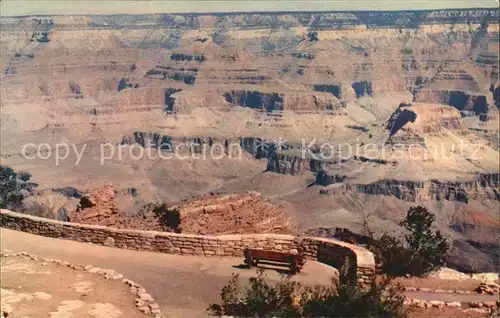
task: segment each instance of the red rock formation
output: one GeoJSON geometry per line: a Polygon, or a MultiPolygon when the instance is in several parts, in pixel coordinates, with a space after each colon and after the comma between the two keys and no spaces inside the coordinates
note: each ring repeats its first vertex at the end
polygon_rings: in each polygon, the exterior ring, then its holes
{"type": "MultiPolygon", "coordinates": [[[[269,233],[290,234],[294,232],[289,220],[283,208],[263,200],[260,194],[253,192],[249,193],[216,196],[210,195],[202,196],[182,204],[166,207],[170,210],[176,210],[180,211],[181,221],[180,226],[183,233],[206,234],[231,234],[254,233],[269,233]]],[[[145,230],[172,231],[162,220],[162,216],[153,212],[154,204],[134,216],[128,216],[119,211],[115,198],[115,192],[112,185],[106,184],[103,188],[90,190],[81,198],[79,206],[76,212],[70,215],[70,222],[90,224],[120,228],[125,228],[145,230]]]]}
{"type": "Polygon", "coordinates": [[[115,195],[113,187],[111,184],[106,184],[103,188],[91,190],[85,193],[81,200],[76,212],[71,215],[70,218],[71,222],[90,224],[96,224],[108,226],[112,226],[115,225],[120,217],[124,217],[119,211],[115,199],[115,195]]]}
{"type": "Polygon", "coordinates": [[[176,209],[180,212],[182,232],[186,233],[207,234],[231,234],[254,233],[275,233],[286,234],[293,233],[293,228],[290,223],[289,217],[286,216],[284,208],[270,203],[263,200],[260,194],[255,192],[227,195],[217,196],[203,196],[181,205],[171,207],[171,209],[176,209]]]}

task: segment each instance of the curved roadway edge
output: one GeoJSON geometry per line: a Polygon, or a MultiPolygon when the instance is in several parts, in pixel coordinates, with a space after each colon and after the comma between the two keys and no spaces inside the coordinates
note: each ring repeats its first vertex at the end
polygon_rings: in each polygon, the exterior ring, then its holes
{"type": "Polygon", "coordinates": [[[162,232],[119,229],[100,226],[65,222],[33,216],[1,209],[0,227],[22,231],[43,236],[97,244],[120,248],[183,255],[212,256],[242,256],[244,248],[253,248],[271,250],[290,253],[300,253],[307,257],[340,269],[347,263],[349,271],[345,273],[351,281],[367,286],[371,285],[375,272],[375,262],[374,255],[369,251],[359,246],[332,239],[309,237],[296,237],[288,235],[262,234],[208,236],[162,232]]]}

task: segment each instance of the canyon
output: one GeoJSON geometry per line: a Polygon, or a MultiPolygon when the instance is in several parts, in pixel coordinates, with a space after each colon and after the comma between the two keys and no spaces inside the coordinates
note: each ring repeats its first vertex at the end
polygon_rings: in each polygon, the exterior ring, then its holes
{"type": "MultiPolygon", "coordinates": [[[[117,203],[111,208],[128,215],[136,215],[151,203],[186,206],[207,205],[218,196],[246,196],[249,190],[259,192],[248,211],[271,211],[263,218],[288,227],[289,218],[297,233],[341,226],[360,233],[367,218],[376,233],[390,231],[402,235],[399,224],[409,206],[423,204],[436,214],[438,228],[453,242],[448,264],[467,271],[488,271],[498,267],[500,178],[498,149],[500,85],[498,67],[500,45],[498,8],[413,11],[391,11],[244,13],[196,14],[72,15],[5,17],[0,18],[1,144],[2,165],[30,173],[38,186],[37,195],[26,199],[46,205],[55,219],[62,206],[70,216],[76,212],[76,198],[57,190],[68,186],[81,193],[113,183],[117,203]],[[37,147],[44,143],[55,149],[61,145],[74,145],[83,151],[80,158],[69,152],[63,160],[54,160],[54,153],[37,147]]],[[[201,212],[188,222],[212,224],[201,212]]],[[[224,224],[224,212],[238,214],[236,208],[224,210],[218,220],[224,224]]],[[[157,228],[147,222],[138,224],[139,229],[157,228]]],[[[241,231],[261,231],[251,226],[241,231]]]]}

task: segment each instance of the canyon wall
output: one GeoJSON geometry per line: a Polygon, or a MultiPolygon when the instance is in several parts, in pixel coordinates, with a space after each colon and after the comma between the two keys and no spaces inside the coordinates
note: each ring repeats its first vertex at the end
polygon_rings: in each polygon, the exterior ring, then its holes
{"type": "Polygon", "coordinates": [[[357,183],[354,178],[349,178],[346,173],[338,172],[329,172],[321,167],[328,165],[330,163],[310,158],[304,159],[298,157],[282,155],[279,154],[268,158],[268,170],[282,174],[297,175],[305,171],[310,171],[315,175],[316,179],[315,184],[326,187],[320,190],[320,194],[340,194],[355,191],[373,195],[394,196],[401,200],[413,202],[417,202],[423,200],[439,200],[457,201],[467,203],[471,200],[479,200],[488,199],[496,201],[500,201],[500,173],[483,173],[470,177],[470,180],[458,181],[447,181],[432,179],[424,181],[388,179],[365,184],[357,183]],[[338,185],[333,187],[329,185],[338,185]]]}
{"type": "MultiPolygon", "coordinates": [[[[346,191],[368,192],[370,198],[394,196],[409,203],[424,199],[448,200],[474,207],[474,199],[489,201],[498,209],[498,182],[476,181],[498,175],[498,119],[500,94],[498,73],[499,41],[498,8],[480,9],[379,12],[306,12],[57,16],[0,17],[0,89],[2,112],[2,163],[31,172],[35,180],[52,188],[67,186],[96,187],[110,181],[119,188],[137,187],[146,202],[156,198],[167,201],[222,188],[250,187],[263,193],[273,188],[274,195],[294,190],[272,180],[299,180],[270,173],[260,174],[258,170],[296,176],[313,173],[323,194],[346,191]],[[88,156],[104,142],[126,145],[138,144],[166,151],[183,143],[185,153],[200,153],[217,145],[218,153],[239,155],[235,146],[244,150],[245,160],[191,162],[184,160],[132,162],[127,156],[103,167],[88,156]],[[408,151],[401,158],[363,153],[323,160],[301,154],[300,141],[313,139],[337,145],[346,143],[352,146],[377,144],[377,149],[390,151],[394,144],[417,144],[422,149],[464,142],[464,152],[451,154],[444,160],[409,160],[408,151]],[[28,160],[21,153],[26,143],[93,145],[78,166],[72,164],[54,165],[50,161],[28,160]],[[282,147],[274,142],[283,138],[291,142],[282,147]]],[[[299,211],[311,219],[315,216],[317,201],[332,199],[320,196],[311,206],[301,206],[299,211]]],[[[331,202],[324,210],[338,208],[331,202]]]]}
{"type": "Polygon", "coordinates": [[[365,286],[369,286],[372,281],[375,268],[374,255],[362,247],[331,239],[308,237],[296,237],[287,235],[265,234],[208,236],[118,229],[106,227],[63,222],[36,217],[1,209],[1,226],[5,228],[22,231],[43,236],[117,247],[120,248],[183,255],[214,256],[243,256],[243,248],[255,248],[290,253],[300,253],[311,259],[317,260],[340,269],[345,263],[349,262],[349,278],[365,286]]]}
{"type": "MultiPolygon", "coordinates": [[[[500,194],[498,190],[500,183],[500,174],[495,173],[491,174],[480,174],[474,180],[459,182],[432,180],[428,181],[396,180],[382,180],[368,184],[343,184],[338,187],[329,187],[320,190],[320,194],[337,194],[353,190],[368,194],[375,195],[394,196],[401,200],[415,202],[426,200],[442,200],[457,201],[467,203],[471,200],[482,200],[487,199],[496,201],[500,201],[500,194]]],[[[331,182],[334,184],[339,182],[331,182]]]]}
{"type": "MultiPolygon", "coordinates": [[[[495,108],[495,89],[498,85],[498,9],[478,9],[377,12],[309,12],[118,15],[4,17],[0,19],[2,38],[2,99],[9,103],[21,103],[37,101],[76,100],[98,105],[96,113],[110,111],[110,106],[127,104],[135,109],[140,106],[180,113],[190,113],[195,107],[245,107],[267,111],[280,110],[335,110],[358,98],[397,91],[411,91],[416,101],[442,102],[479,115],[495,108]]],[[[68,116],[80,112],[67,109],[68,116]]]]}
{"type": "MultiPolygon", "coordinates": [[[[439,180],[430,178],[426,181],[386,179],[364,184],[349,180],[348,172],[330,171],[329,166],[340,166],[345,163],[354,162],[361,164],[374,164],[382,166],[389,165],[388,161],[360,156],[342,160],[324,160],[296,155],[287,154],[287,151],[293,150],[300,151],[300,145],[287,144],[283,152],[278,151],[272,141],[267,141],[266,146],[262,146],[266,140],[260,138],[248,137],[234,138],[230,139],[206,137],[177,138],[154,133],[136,132],[131,136],[123,137],[121,144],[126,145],[138,144],[143,147],[149,146],[163,150],[173,151],[176,146],[184,144],[187,152],[201,153],[203,148],[209,151],[214,144],[220,145],[220,150],[237,157],[243,150],[256,158],[267,158],[267,166],[266,171],[295,176],[308,172],[312,172],[316,179],[315,184],[327,187],[320,190],[320,194],[333,194],[354,191],[375,195],[394,196],[401,200],[415,202],[422,200],[442,200],[457,201],[466,203],[470,200],[489,199],[499,201],[500,173],[479,173],[464,181],[453,181],[439,180]],[[328,187],[335,184],[340,186],[328,187]]],[[[427,133],[446,128],[451,129],[464,129],[463,124],[455,119],[456,118],[425,119],[425,122],[435,126],[430,127],[416,128],[409,127],[413,130],[423,130],[427,133]]],[[[395,116],[388,121],[388,127],[392,127],[391,136],[398,136],[402,134],[395,134],[405,123],[398,126],[390,121],[397,121],[395,116]]],[[[401,117],[400,112],[395,112],[401,117]]],[[[394,138],[388,140],[394,142],[394,138]]]]}

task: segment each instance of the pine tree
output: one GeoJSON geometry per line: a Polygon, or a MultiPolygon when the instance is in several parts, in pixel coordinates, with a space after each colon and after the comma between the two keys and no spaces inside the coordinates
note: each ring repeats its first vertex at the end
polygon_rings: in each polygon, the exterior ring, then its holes
{"type": "Polygon", "coordinates": [[[443,265],[449,245],[439,230],[433,230],[433,224],[435,221],[435,216],[426,208],[422,206],[419,206],[410,208],[405,219],[402,224],[408,232],[405,237],[408,248],[410,252],[408,261],[408,272],[413,275],[418,276],[424,275],[437,269],[443,265]]]}

